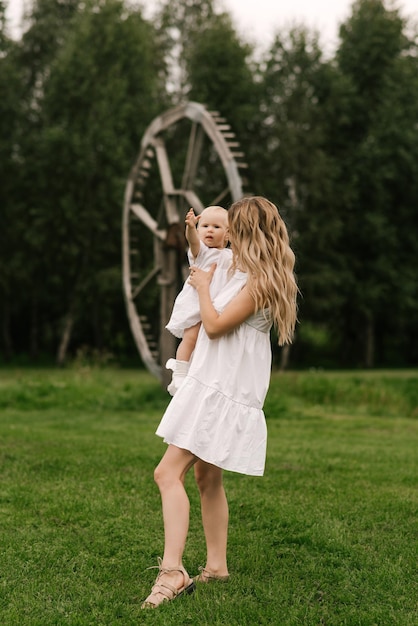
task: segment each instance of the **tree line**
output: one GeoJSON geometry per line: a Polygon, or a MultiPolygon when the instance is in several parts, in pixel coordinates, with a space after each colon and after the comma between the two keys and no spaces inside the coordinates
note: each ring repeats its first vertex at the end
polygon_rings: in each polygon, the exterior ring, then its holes
{"type": "Polygon", "coordinates": [[[124,308],[121,284],[121,210],[126,177],[135,158],[143,132],[155,116],[184,100],[198,101],[219,112],[229,121],[247,155],[249,191],[268,197],[279,206],[291,233],[301,293],[297,334],[290,355],[290,365],[336,367],[413,366],[418,364],[418,237],[418,33],[411,20],[379,0],[355,0],[348,19],[340,27],[338,46],[330,59],[323,52],[319,35],[302,24],[276,33],[270,47],[256,50],[238,31],[230,14],[219,8],[215,0],[163,0],[153,18],[145,18],[142,9],[122,0],[34,0],[27,9],[20,38],[12,39],[8,32],[5,0],[0,0],[0,325],[1,361],[55,359],[61,364],[83,349],[111,354],[120,362],[137,357],[124,308]]]}

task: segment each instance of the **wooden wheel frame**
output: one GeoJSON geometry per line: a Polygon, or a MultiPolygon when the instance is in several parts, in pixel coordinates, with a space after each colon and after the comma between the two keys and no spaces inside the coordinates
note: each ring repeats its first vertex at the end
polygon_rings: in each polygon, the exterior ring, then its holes
{"type": "Polygon", "coordinates": [[[187,210],[192,206],[197,214],[206,206],[217,204],[226,207],[243,195],[242,187],[243,183],[239,170],[248,166],[238,160],[244,157],[229,125],[218,113],[208,111],[204,105],[192,101],[169,110],[155,118],[144,133],[138,157],[128,177],[125,192],[122,227],[123,267],[123,288],[128,317],[133,337],[143,362],[147,369],[163,383],[167,384],[168,374],[164,367],[166,360],[175,355],[177,340],[165,329],[176,296],[187,274],[186,241],[184,235],[184,220],[187,210]]]}

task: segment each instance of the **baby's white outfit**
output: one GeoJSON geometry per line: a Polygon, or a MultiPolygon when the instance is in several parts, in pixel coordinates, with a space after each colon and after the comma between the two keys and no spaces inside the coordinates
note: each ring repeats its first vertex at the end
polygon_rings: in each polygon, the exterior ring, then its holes
{"type": "MultiPolygon", "coordinates": [[[[174,335],[179,338],[183,337],[184,330],[193,326],[201,321],[198,295],[195,288],[186,281],[182,289],[175,300],[171,316],[166,328],[174,335]]],[[[212,301],[229,279],[228,271],[232,261],[232,251],[228,248],[221,249],[208,247],[201,241],[198,255],[194,259],[189,249],[188,256],[189,264],[194,265],[204,270],[208,271],[213,263],[218,264],[210,285],[210,292],[212,301]]]]}
{"type": "MultiPolygon", "coordinates": [[[[200,329],[189,371],[183,383],[169,404],[156,432],[165,442],[190,451],[200,459],[224,469],[250,475],[263,475],[266,453],[267,431],[263,409],[264,400],[269,386],[271,367],[271,355],[270,334],[271,322],[268,312],[259,311],[231,332],[217,339],[209,339],[202,324],[200,329]]],[[[236,271],[213,302],[216,311],[221,312],[246,284],[247,274],[236,271]]]]}

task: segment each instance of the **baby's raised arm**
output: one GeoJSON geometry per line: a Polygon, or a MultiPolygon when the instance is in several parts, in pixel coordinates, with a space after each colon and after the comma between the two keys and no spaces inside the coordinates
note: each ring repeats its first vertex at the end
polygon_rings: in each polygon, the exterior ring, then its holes
{"type": "Polygon", "coordinates": [[[185,231],[185,235],[189,245],[191,253],[194,259],[197,257],[200,250],[200,240],[196,228],[197,223],[199,218],[195,214],[193,208],[191,208],[186,215],[185,221],[186,227],[185,231]]]}

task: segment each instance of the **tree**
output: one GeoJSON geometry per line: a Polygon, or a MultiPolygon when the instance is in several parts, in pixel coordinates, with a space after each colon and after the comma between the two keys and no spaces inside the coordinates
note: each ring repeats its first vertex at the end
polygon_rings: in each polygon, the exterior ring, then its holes
{"type": "Polygon", "coordinates": [[[121,205],[125,178],[135,155],[142,132],[164,100],[164,65],[155,43],[156,38],[153,27],[143,19],[139,11],[128,12],[119,0],[108,0],[87,8],[75,20],[72,32],[54,59],[45,88],[43,108],[44,128],[41,147],[45,171],[53,175],[45,181],[44,194],[47,199],[36,216],[41,231],[50,235],[50,258],[58,259],[59,275],[54,272],[55,290],[60,293],[61,313],[65,312],[57,361],[63,362],[75,323],[90,327],[100,348],[105,308],[106,280],[114,280],[113,291],[121,294],[120,268],[120,241],[121,205]]]}
{"type": "Polygon", "coordinates": [[[299,25],[287,33],[278,33],[271,47],[261,60],[259,71],[260,80],[259,133],[254,142],[256,155],[252,159],[257,169],[257,189],[276,203],[287,221],[297,259],[297,271],[301,295],[299,306],[300,331],[294,350],[301,360],[306,349],[305,332],[310,326],[326,327],[326,320],[336,305],[341,277],[341,266],[336,247],[341,228],[341,220],[333,205],[333,184],[336,166],[327,149],[327,108],[332,85],[335,79],[331,65],[323,60],[316,34],[299,25]]]}
{"type": "Polygon", "coordinates": [[[187,63],[189,46],[193,44],[199,36],[205,32],[207,25],[211,23],[216,14],[216,0],[163,0],[160,5],[160,9],[156,16],[156,23],[160,32],[159,43],[164,52],[169,70],[167,89],[172,95],[173,102],[178,102],[187,99],[190,86],[187,63]]]}
{"type": "Polygon", "coordinates": [[[418,117],[418,78],[417,45],[405,36],[405,23],[397,11],[388,11],[380,0],[359,0],[353,6],[352,15],[340,29],[341,43],[335,57],[344,87],[339,94],[340,102],[335,109],[346,113],[334,117],[334,140],[330,141],[331,150],[340,164],[340,171],[334,193],[336,208],[344,218],[344,229],[338,246],[345,261],[345,280],[342,286],[343,304],[334,319],[342,337],[341,348],[348,361],[361,363],[370,367],[376,363],[376,355],[384,363],[386,346],[391,344],[394,349],[393,335],[399,327],[408,327],[405,317],[417,312],[416,267],[417,246],[410,233],[416,228],[418,117]]]}
{"type": "Polygon", "coordinates": [[[0,148],[0,216],[1,220],[0,237],[0,312],[1,334],[0,343],[7,359],[11,357],[15,349],[12,328],[12,318],[22,300],[22,293],[20,285],[24,284],[24,279],[27,274],[26,264],[20,244],[24,234],[24,212],[19,198],[21,154],[19,148],[19,128],[23,121],[23,84],[22,69],[18,62],[17,53],[17,44],[8,37],[4,3],[0,1],[0,133],[1,137],[0,148]]]}
{"type": "MultiPolygon", "coordinates": [[[[277,35],[271,47],[257,62],[249,45],[238,36],[230,16],[219,8],[215,0],[164,0],[152,24],[121,0],[36,0],[29,8],[21,41],[9,40],[4,15],[4,0],[0,0],[0,177],[0,207],[2,222],[0,233],[0,343],[4,353],[57,351],[62,362],[69,348],[85,344],[110,350],[130,345],[120,283],[120,231],[123,188],[145,127],[161,110],[184,99],[195,99],[222,113],[237,134],[249,165],[250,191],[268,196],[280,207],[291,232],[302,296],[300,303],[300,329],[292,356],[293,362],[306,363],[309,348],[320,338],[331,352],[332,365],[417,364],[417,277],[418,117],[418,38],[397,11],[387,10],[382,0],[357,0],[340,32],[340,44],[334,59],[324,61],[316,34],[301,26],[277,35]]],[[[173,175],[183,167],[181,152],[188,144],[180,129],[173,137],[173,175]]],[[[210,192],[217,187],[217,169],[205,154],[202,179],[210,192]]]]}
{"type": "MultiPolygon", "coordinates": [[[[13,107],[9,108],[10,114],[1,118],[7,126],[6,132],[11,138],[11,158],[9,162],[13,170],[4,189],[5,197],[4,207],[9,213],[6,227],[4,252],[7,256],[8,285],[4,299],[5,319],[10,318],[8,346],[17,340],[20,352],[30,347],[31,356],[35,357],[39,350],[39,343],[42,303],[50,298],[44,290],[45,274],[43,262],[46,245],[44,234],[38,230],[30,215],[33,208],[42,204],[43,199],[40,185],[44,174],[39,152],[42,126],[42,106],[45,80],[49,74],[51,62],[57,49],[64,39],[77,7],[74,1],[37,0],[26,17],[26,29],[20,41],[11,43],[4,59],[4,67],[12,68],[4,90],[4,104],[11,98],[14,102],[13,107]]],[[[7,158],[1,157],[2,164],[7,164],[7,158]]]]}
{"type": "MultiPolygon", "coordinates": [[[[18,184],[15,199],[6,188],[11,226],[6,235],[10,243],[4,254],[12,247],[12,254],[0,279],[0,288],[4,293],[14,286],[13,299],[19,298],[19,305],[14,313],[15,336],[19,335],[23,350],[31,340],[33,356],[39,349],[51,351],[58,342],[58,361],[64,361],[75,328],[77,333],[76,341],[111,348],[120,341],[120,327],[128,329],[123,309],[120,273],[120,231],[123,190],[127,174],[136,154],[143,131],[156,112],[165,106],[165,64],[157,44],[158,39],[154,27],[143,19],[140,10],[129,10],[119,0],[93,1],[85,5],[70,1],[37,0],[27,18],[27,29],[17,46],[15,56],[21,101],[19,122],[7,148],[14,156],[14,162],[2,158],[1,167],[16,166],[18,184]]],[[[10,107],[4,98],[0,106],[11,113],[16,100],[9,87],[10,107]]],[[[0,59],[0,82],[4,72],[13,73],[0,59]]],[[[7,327],[8,309],[3,305],[3,328],[7,327]]]]}

